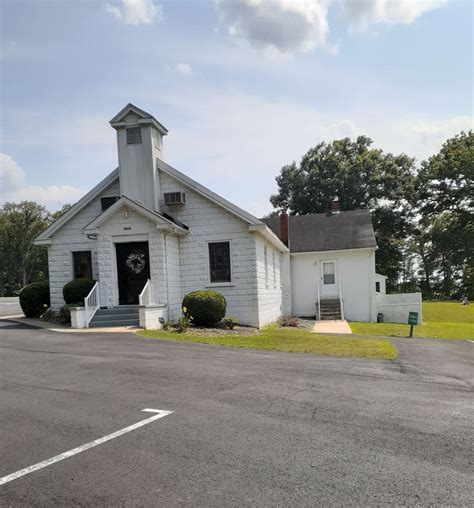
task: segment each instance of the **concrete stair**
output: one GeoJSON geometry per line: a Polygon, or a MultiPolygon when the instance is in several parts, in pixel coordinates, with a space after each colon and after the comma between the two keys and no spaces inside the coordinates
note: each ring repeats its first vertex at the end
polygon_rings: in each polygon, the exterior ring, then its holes
{"type": "Polygon", "coordinates": [[[93,317],[89,325],[90,328],[109,327],[139,326],[139,311],[138,306],[120,306],[107,309],[99,309],[93,317]]]}
{"type": "Polygon", "coordinates": [[[329,298],[327,299],[321,299],[320,302],[321,307],[320,316],[321,321],[326,320],[338,320],[342,319],[341,307],[339,298],[329,298]]]}

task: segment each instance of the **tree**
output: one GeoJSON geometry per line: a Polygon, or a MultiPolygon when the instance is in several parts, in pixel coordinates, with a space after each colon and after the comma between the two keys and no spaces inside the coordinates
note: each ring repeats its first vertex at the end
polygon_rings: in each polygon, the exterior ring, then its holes
{"type": "Polygon", "coordinates": [[[46,277],[47,269],[47,259],[45,250],[33,245],[33,240],[40,232],[46,228],[49,222],[49,213],[44,207],[30,201],[18,203],[6,202],[0,210],[0,222],[1,276],[1,285],[3,290],[10,293],[19,289],[28,283],[34,281],[33,277],[41,279],[46,277]]]}
{"type": "Polygon", "coordinates": [[[422,162],[418,177],[419,192],[418,199],[421,204],[420,211],[424,216],[432,216],[448,211],[463,215],[474,209],[474,134],[471,130],[469,133],[462,132],[458,135],[447,140],[443,145],[439,153],[422,162]]]}
{"type": "Polygon", "coordinates": [[[279,192],[269,198],[274,207],[281,211],[288,211],[292,214],[321,213],[327,211],[333,198],[338,196],[341,210],[369,209],[373,210],[374,226],[379,248],[376,255],[377,270],[388,276],[388,288],[393,289],[396,285],[403,266],[403,242],[410,233],[411,208],[409,204],[413,199],[415,178],[414,159],[404,154],[396,155],[371,148],[372,139],[361,135],[354,142],[347,138],[327,143],[323,142],[310,149],[303,157],[299,165],[294,162],[282,168],[276,179],[279,192]]]}
{"type": "Polygon", "coordinates": [[[474,216],[473,212],[474,202],[474,134],[462,132],[446,141],[439,152],[422,163],[417,179],[418,192],[416,198],[420,226],[415,231],[415,239],[425,282],[424,287],[428,297],[433,294],[449,298],[473,293],[472,281],[474,242],[474,216]]]}
{"type": "Polygon", "coordinates": [[[33,245],[34,239],[56,219],[69,209],[71,205],[66,205],[59,211],[52,214],[44,207],[32,201],[24,201],[19,203],[7,202],[0,209],[0,295],[12,295],[27,284],[47,279],[48,275],[47,253],[46,249],[33,245]]]}
{"type": "Polygon", "coordinates": [[[56,211],[56,212],[51,213],[51,223],[57,220],[58,219],[68,211],[72,206],[71,204],[64,204],[61,209],[56,211]]]}

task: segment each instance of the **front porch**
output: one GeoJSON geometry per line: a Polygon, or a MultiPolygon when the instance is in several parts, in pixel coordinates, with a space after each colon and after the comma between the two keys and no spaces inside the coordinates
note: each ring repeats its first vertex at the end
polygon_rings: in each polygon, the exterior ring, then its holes
{"type": "Polygon", "coordinates": [[[123,196],[83,229],[84,233],[97,242],[97,283],[85,299],[83,311],[79,308],[72,312],[72,326],[81,328],[104,326],[136,326],[160,328],[160,318],[166,320],[180,308],[180,303],[174,295],[179,294],[170,287],[174,282],[179,281],[179,274],[173,273],[180,261],[170,257],[179,257],[178,236],[188,234],[186,227],[146,208],[140,204],[123,196]]]}

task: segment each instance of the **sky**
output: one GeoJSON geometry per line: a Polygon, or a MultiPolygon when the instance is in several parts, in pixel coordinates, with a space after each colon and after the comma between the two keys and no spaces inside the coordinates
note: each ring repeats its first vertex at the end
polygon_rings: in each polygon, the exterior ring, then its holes
{"type": "Polygon", "coordinates": [[[32,199],[52,210],[76,201],[117,166],[116,138],[108,121],[129,102],[154,115],[170,131],[164,142],[164,161],[258,217],[273,210],[268,198],[277,190],[275,179],[283,165],[299,160],[316,143],[365,134],[373,140],[373,146],[394,153],[404,152],[420,161],[437,152],[446,138],[473,127],[472,2],[463,0],[277,0],[160,1],[153,0],[0,0],[1,33],[0,46],[0,202],[32,199]]]}

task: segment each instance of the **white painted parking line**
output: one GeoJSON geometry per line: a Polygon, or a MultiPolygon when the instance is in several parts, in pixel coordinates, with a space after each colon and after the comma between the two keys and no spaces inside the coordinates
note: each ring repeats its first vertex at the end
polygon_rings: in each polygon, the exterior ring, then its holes
{"type": "Polygon", "coordinates": [[[80,446],[56,456],[8,475],[0,478],[0,486],[18,478],[70,457],[125,434],[166,416],[172,413],[172,411],[160,410],[146,408],[141,411],[155,413],[157,413],[151,417],[117,431],[113,433],[80,446]]]}

